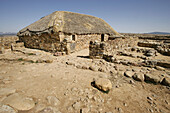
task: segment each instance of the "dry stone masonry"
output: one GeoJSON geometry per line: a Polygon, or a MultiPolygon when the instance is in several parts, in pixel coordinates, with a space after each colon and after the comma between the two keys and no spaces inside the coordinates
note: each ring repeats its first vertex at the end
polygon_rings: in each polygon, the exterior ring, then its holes
{"type": "Polygon", "coordinates": [[[20,47],[24,47],[24,43],[19,41],[19,38],[16,36],[1,36],[0,39],[0,54],[1,54],[5,53],[5,49],[12,49],[13,50],[15,48],[20,47]]]}
{"type": "Polygon", "coordinates": [[[0,38],[0,48],[3,47],[5,49],[10,49],[11,45],[12,44],[17,43],[15,42],[19,40],[20,39],[16,36],[3,36],[1,37],[0,38]]]}
{"type": "Polygon", "coordinates": [[[96,41],[90,41],[89,50],[89,57],[93,59],[93,58],[97,58],[102,59],[104,55],[105,49],[105,43],[102,42],[100,43],[96,41]]]}
{"type": "Polygon", "coordinates": [[[110,40],[109,40],[102,42],[95,41],[91,41],[89,47],[89,57],[92,58],[103,58],[109,60],[111,60],[111,56],[112,57],[116,54],[118,50],[125,50],[129,48],[136,47],[138,42],[138,38],[134,37],[136,38],[131,37],[127,37],[125,38],[117,38],[110,40]]]}

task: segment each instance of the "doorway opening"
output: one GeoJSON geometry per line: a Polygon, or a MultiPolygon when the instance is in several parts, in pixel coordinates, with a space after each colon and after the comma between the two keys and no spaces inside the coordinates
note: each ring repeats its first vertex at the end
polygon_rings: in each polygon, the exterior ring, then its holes
{"type": "Polygon", "coordinates": [[[104,34],[101,34],[101,41],[104,41],[104,34]]]}
{"type": "Polygon", "coordinates": [[[75,35],[72,35],[72,40],[75,41],[76,41],[75,35]]]}

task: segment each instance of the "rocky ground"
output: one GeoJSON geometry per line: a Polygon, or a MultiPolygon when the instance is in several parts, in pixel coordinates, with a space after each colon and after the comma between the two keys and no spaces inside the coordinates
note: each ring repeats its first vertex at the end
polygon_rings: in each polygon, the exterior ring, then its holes
{"type": "Polygon", "coordinates": [[[143,62],[149,59],[161,59],[169,63],[170,59],[169,56],[164,56],[158,53],[156,56],[147,57],[141,52],[119,52],[114,58],[112,62],[109,62],[102,59],[88,59],[88,49],[83,50],[66,56],[53,56],[53,54],[38,50],[21,48],[14,51],[6,50],[4,54],[0,54],[0,113],[71,113],[140,113],[152,113],[156,112],[167,113],[170,111],[170,69],[158,66],[148,66],[130,65],[136,62],[143,62]]]}

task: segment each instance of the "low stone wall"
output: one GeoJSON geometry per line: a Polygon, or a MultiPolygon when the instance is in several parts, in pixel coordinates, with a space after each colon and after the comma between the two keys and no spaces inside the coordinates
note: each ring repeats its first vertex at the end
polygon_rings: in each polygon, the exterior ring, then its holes
{"type": "Polygon", "coordinates": [[[109,58],[115,54],[116,54],[118,50],[124,50],[132,47],[136,47],[138,42],[138,38],[126,37],[124,38],[117,38],[113,40],[109,40],[104,42],[91,41],[89,47],[89,57],[92,58],[106,58],[108,56],[109,58]]]}
{"type": "Polygon", "coordinates": [[[19,38],[16,36],[3,36],[1,37],[0,38],[0,47],[4,47],[2,48],[7,49],[11,48],[11,44],[15,44],[17,40],[18,42],[19,38]]]}
{"type": "Polygon", "coordinates": [[[138,38],[136,37],[124,37],[122,38],[117,38],[113,40],[110,40],[106,41],[106,43],[105,54],[109,55],[113,55],[116,54],[117,50],[125,50],[132,47],[136,47],[138,43],[138,38]]]}
{"type": "Polygon", "coordinates": [[[143,47],[156,48],[156,47],[162,45],[159,43],[153,42],[141,41],[139,43],[138,41],[138,46],[143,47]]]}
{"type": "Polygon", "coordinates": [[[158,52],[164,55],[166,55],[170,56],[170,44],[161,43],[155,42],[141,41],[139,43],[138,41],[138,46],[143,47],[147,47],[156,49],[158,52]]]}
{"type": "Polygon", "coordinates": [[[89,50],[89,57],[93,59],[102,59],[104,55],[105,49],[105,43],[104,42],[90,41],[89,50]]]}

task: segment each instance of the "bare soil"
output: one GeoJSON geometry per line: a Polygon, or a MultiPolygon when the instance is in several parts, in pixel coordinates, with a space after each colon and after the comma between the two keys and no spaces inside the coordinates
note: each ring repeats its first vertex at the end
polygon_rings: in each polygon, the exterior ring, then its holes
{"type": "MultiPolygon", "coordinates": [[[[137,70],[146,69],[147,71],[147,67],[141,67],[127,66],[119,64],[113,64],[103,61],[107,64],[118,68],[114,73],[94,71],[87,69],[80,69],[75,66],[65,64],[69,61],[74,62],[78,62],[81,64],[88,65],[93,62],[98,62],[98,60],[94,60],[87,58],[88,54],[88,50],[86,49],[69,55],[56,57],[49,53],[43,52],[38,50],[34,50],[29,49],[31,53],[35,52],[40,54],[30,54],[26,49],[27,53],[17,52],[12,52],[6,49],[5,54],[0,55],[0,88],[12,88],[16,89],[16,92],[32,98],[35,100],[36,106],[32,109],[28,111],[19,111],[19,113],[34,113],[38,112],[48,106],[52,106],[48,103],[47,98],[49,96],[55,96],[59,99],[60,103],[59,105],[55,106],[60,112],[65,113],[79,113],[86,109],[91,113],[121,112],[128,113],[140,113],[159,112],[166,113],[170,112],[170,89],[168,86],[164,86],[160,84],[155,85],[151,83],[141,82],[136,81],[131,78],[125,77],[123,73],[128,69],[133,69],[137,70]],[[107,78],[112,82],[113,87],[109,93],[104,93],[93,87],[92,87],[91,83],[95,79],[102,77],[107,78]],[[37,59],[44,60],[53,60],[53,63],[40,63],[36,62],[37,59]]],[[[159,73],[165,73],[165,71],[160,71],[150,68],[150,70],[153,70],[159,73]]],[[[6,96],[0,98],[1,102],[6,96]]],[[[157,56],[160,58],[164,58],[165,57],[157,56]]],[[[167,68],[166,71],[170,71],[167,68]]],[[[167,55],[166,59],[169,58],[167,55]]],[[[128,57],[124,57],[125,59],[128,57]]],[[[123,56],[120,57],[123,58],[123,56]]]]}

